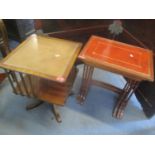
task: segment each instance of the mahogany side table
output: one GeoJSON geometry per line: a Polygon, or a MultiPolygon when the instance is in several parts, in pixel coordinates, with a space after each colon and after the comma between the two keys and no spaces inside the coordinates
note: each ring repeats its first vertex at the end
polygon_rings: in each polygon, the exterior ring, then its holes
{"type": "Polygon", "coordinates": [[[3,59],[0,62],[0,67],[6,70],[6,72],[14,93],[20,95],[39,99],[42,102],[35,104],[31,104],[27,106],[27,111],[38,106],[45,101],[52,105],[52,110],[57,121],[60,122],[61,120],[59,114],[55,111],[54,105],[58,105],[63,106],[66,100],[70,93],[77,72],[74,66],[75,61],[80,51],[82,44],[78,42],[71,41],[50,37],[41,36],[33,34],[29,37],[13,50],[3,59]]]}
{"type": "Polygon", "coordinates": [[[122,118],[124,113],[125,108],[130,98],[138,86],[139,82],[143,80],[153,81],[154,80],[153,57],[152,51],[146,49],[116,41],[96,36],[92,36],[87,43],[81,52],[79,56],[79,57],[84,63],[83,77],[79,95],[77,98],[82,104],[85,100],[88,92],[89,86],[92,84],[106,88],[111,90],[119,94],[118,100],[115,107],[113,111],[113,116],[117,118],[122,118]],[[114,86],[100,81],[94,80],[92,78],[93,71],[95,67],[102,69],[119,74],[120,74],[125,77],[127,81],[123,89],[118,88],[114,86]]]}

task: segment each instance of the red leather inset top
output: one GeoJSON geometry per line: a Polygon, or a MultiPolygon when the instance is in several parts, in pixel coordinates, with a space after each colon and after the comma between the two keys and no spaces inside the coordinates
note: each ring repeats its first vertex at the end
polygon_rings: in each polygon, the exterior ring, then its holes
{"type": "Polygon", "coordinates": [[[153,72],[152,57],[152,52],[146,49],[145,49],[135,46],[130,45],[116,41],[103,38],[102,37],[92,36],[82,51],[79,57],[83,59],[88,60],[94,61],[98,63],[103,65],[105,64],[115,68],[115,69],[120,70],[123,68],[135,72],[142,74],[145,74],[146,76],[150,76],[150,78],[154,78],[152,77],[153,72]]]}

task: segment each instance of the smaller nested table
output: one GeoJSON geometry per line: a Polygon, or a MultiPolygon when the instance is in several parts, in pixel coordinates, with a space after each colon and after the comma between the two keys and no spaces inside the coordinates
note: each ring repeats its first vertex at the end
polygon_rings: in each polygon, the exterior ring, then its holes
{"type": "Polygon", "coordinates": [[[82,82],[79,97],[78,95],[78,99],[82,104],[86,98],[86,97],[90,84],[92,84],[106,88],[111,90],[119,94],[118,100],[115,107],[113,112],[113,116],[117,118],[122,118],[123,116],[124,111],[128,101],[138,86],[139,82],[143,80],[153,81],[154,79],[153,60],[153,55],[151,51],[150,50],[130,45],[120,42],[96,36],[92,36],[87,43],[81,52],[79,56],[79,57],[84,63],[83,79],[82,82]],[[94,80],[92,78],[94,67],[100,68],[105,70],[123,75],[126,79],[127,81],[123,89],[118,88],[114,86],[100,81],[94,80]]]}

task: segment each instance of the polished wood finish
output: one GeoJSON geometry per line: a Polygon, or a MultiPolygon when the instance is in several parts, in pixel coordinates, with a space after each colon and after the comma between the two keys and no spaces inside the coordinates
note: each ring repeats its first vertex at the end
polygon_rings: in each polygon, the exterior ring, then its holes
{"type": "Polygon", "coordinates": [[[103,82],[96,80],[91,80],[92,85],[94,85],[108,89],[116,93],[120,94],[122,91],[121,89],[117,87],[110,84],[106,83],[102,81],[103,82]]]}
{"type": "Polygon", "coordinates": [[[85,100],[90,86],[92,84],[103,87],[119,94],[118,100],[113,111],[113,116],[119,119],[123,117],[124,111],[128,101],[138,86],[140,81],[143,80],[147,80],[152,81],[154,80],[153,63],[153,56],[151,51],[138,47],[111,40],[95,36],[92,36],[87,43],[80,54],[79,57],[85,64],[84,65],[83,75],[81,87],[79,96],[77,98],[82,104],[85,100]],[[109,84],[105,84],[104,82],[100,82],[92,79],[93,71],[94,67],[98,67],[115,73],[119,73],[124,76],[125,76],[127,80],[126,84],[122,90],[116,87],[109,84]]]}
{"type": "Polygon", "coordinates": [[[4,68],[9,69],[16,71],[38,76],[44,78],[60,82],[65,82],[75,61],[78,54],[82,45],[80,43],[54,38],[44,37],[42,36],[32,35],[15,49],[5,58],[1,61],[0,66],[4,68]]]}
{"type": "Polygon", "coordinates": [[[86,65],[84,64],[83,74],[81,88],[80,89],[80,93],[78,97],[77,98],[80,102],[81,104],[84,103],[85,99],[86,99],[86,95],[87,95],[90,84],[91,81],[94,68],[95,67],[92,67],[88,65],[86,65]]]}
{"type": "MultiPolygon", "coordinates": [[[[55,81],[48,80],[41,78],[33,76],[28,77],[28,75],[24,76],[24,80],[26,84],[29,96],[31,97],[35,97],[40,99],[41,100],[45,101],[51,104],[64,105],[66,100],[69,95],[70,94],[73,83],[77,74],[77,69],[75,68],[74,67],[70,74],[65,83],[53,82],[55,81]],[[31,77],[32,87],[29,81],[29,77],[30,79],[31,77]]],[[[27,93],[23,82],[20,80],[19,84],[19,88],[17,84],[16,90],[17,94],[21,94],[21,90],[22,90],[22,94],[23,96],[27,96],[27,93]],[[21,88],[20,90],[18,89],[21,88]]]]}
{"type": "Polygon", "coordinates": [[[151,51],[150,50],[134,46],[123,43],[117,41],[111,40],[96,36],[92,36],[78,57],[84,61],[86,60],[86,63],[90,63],[107,70],[112,71],[118,73],[120,73],[125,76],[130,77],[136,80],[148,80],[152,81],[154,80],[153,61],[153,55],[151,51]]]}
{"type": "MultiPolygon", "coordinates": [[[[14,93],[30,97],[36,97],[40,99],[48,102],[52,104],[64,105],[73,83],[77,73],[77,69],[73,68],[73,64],[79,52],[82,43],[78,43],[55,38],[51,38],[33,35],[15,49],[6,57],[0,62],[0,66],[6,69],[13,70],[13,77],[9,76],[12,85],[14,89],[14,93]]],[[[12,72],[8,72],[7,71],[8,75],[12,72]]]]}
{"type": "MultiPolygon", "coordinates": [[[[20,95],[39,99],[38,103],[31,104],[26,107],[27,110],[30,110],[39,106],[45,101],[51,104],[53,113],[57,121],[61,123],[61,119],[59,114],[53,105],[53,104],[58,105],[64,105],[67,98],[70,95],[72,86],[75,79],[77,73],[77,69],[73,66],[82,45],[81,43],[60,39],[55,38],[51,38],[43,36],[39,36],[34,34],[28,38],[10,53],[7,52],[2,56],[6,57],[0,61],[0,66],[5,70],[14,93],[20,95]]],[[[3,40],[2,44],[4,48],[3,49],[7,51],[7,44],[5,47],[5,43],[3,40]]]]}
{"type": "Polygon", "coordinates": [[[122,92],[119,97],[116,105],[113,112],[113,116],[120,119],[123,117],[125,108],[126,107],[128,102],[130,98],[137,88],[139,84],[139,81],[132,80],[128,80],[126,83],[125,87],[123,88],[122,92]]]}

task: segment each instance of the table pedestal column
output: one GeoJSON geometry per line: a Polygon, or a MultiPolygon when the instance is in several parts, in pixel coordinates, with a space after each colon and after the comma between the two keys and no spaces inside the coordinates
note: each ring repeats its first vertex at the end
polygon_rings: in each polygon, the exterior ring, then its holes
{"type": "MultiPolygon", "coordinates": [[[[51,111],[53,114],[57,122],[60,123],[62,122],[61,117],[59,113],[56,109],[56,105],[52,104],[51,105],[51,111]]],[[[26,110],[31,110],[35,108],[36,108],[44,103],[44,101],[40,100],[36,103],[29,104],[26,106],[26,110]]]]}
{"type": "Polygon", "coordinates": [[[113,113],[113,117],[115,117],[119,119],[121,119],[123,117],[124,111],[130,98],[135,91],[139,84],[139,82],[134,80],[131,80],[129,79],[123,89],[121,94],[120,95],[116,104],[116,108],[115,106],[113,113]]]}

